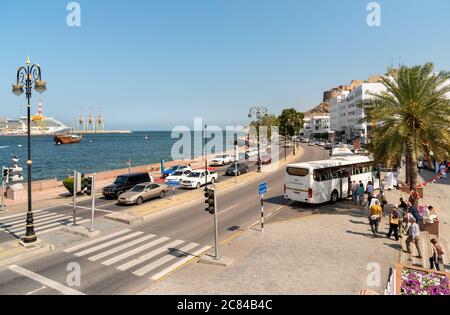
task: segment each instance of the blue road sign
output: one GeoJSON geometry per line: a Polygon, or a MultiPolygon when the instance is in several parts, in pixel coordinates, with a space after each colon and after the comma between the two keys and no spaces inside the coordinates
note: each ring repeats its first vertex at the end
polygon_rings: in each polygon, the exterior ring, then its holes
{"type": "Polygon", "coordinates": [[[259,186],[259,195],[265,195],[263,194],[267,193],[267,187],[268,187],[267,183],[261,183],[259,186]]]}
{"type": "Polygon", "coordinates": [[[178,181],[167,181],[167,186],[172,187],[178,187],[180,186],[180,182],[178,181]]]}

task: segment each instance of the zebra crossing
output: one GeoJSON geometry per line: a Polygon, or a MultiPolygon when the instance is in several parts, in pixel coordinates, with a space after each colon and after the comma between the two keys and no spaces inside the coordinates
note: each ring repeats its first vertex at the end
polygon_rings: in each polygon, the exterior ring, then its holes
{"type": "Polygon", "coordinates": [[[152,280],[156,281],[203,253],[209,250],[212,246],[202,246],[196,243],[180,240],[176,240],[170,238],[128,229],[124,229],[97,239],[79,244],[65,250],[64,252],[93,262],[97,262],[105,266],[113,266],[116,270],[123,271],[128,271],[138,277],[147,276],[152,280]]]}
{"type": "MultiPolygon", "coordinates": [[[[42,210],[34,210],[33,214],[35,230],[36,234],[44,234],[56,231],[60,229],[65,225],[72,223],[72,215],[55,213],[42,210]]],[[[26,231],[26,222],[27,214],[24,213],[2,217],[0,219],[0,229],[9,234],[17,238],[25,237],[26,231]]],[[[89,222],[89,220],[78,217],[77,220],[77,224],[89,222]]]]}

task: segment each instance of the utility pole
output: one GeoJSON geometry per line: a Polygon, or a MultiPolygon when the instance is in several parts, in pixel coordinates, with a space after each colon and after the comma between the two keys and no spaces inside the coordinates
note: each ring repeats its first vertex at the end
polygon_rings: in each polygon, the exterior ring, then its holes
{"type": "Polygon", "coordinates": [[[91,177],[91,192],[92,200],[91,221],[90,232],[93,232],[94,230],[94,224],[95,206],[95,200],[96,192],[95,194],[96,180],[96,174],[93,174],[91,177]]]}
{"type": "Polygon", "coordinates": [[[208,180],[207,172],[208,170],[208,164],[207,141],[207,126],[205,123],[204,141],[205,159],[205,191],[207,190],[208,180]]]}
{"type": "Polygon", "coordinates": [[[5,205],[4,201],[5,191],[5,184],[7,184],[9,179],[9,168],[8,168],[4,166],[2,168],[2,190],[1,207],[1,212],[5,212],[5,205]]]}

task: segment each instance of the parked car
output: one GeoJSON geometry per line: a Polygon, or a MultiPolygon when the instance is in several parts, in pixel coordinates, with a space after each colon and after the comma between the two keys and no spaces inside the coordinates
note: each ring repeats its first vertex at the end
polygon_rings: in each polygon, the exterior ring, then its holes
{"type": "Polygon", "coordinates": [[[103,196],[107,199],[116,199],[123,193],[132,188],[138,184],[149,182],[154,182],[153,178],[147,173],[132,173],[130,174],[126,174],[118,176],[114,182],[114,183],[103,188],[102,192],[103,196]]]}
{"type": "Polygon", "coordinates": [[[170,168],[165,170],[162,174],[162,178],[164,178],[164,179],[176,172],[178,171],[187,170],[192,170],[190,166],[188,165],[175,165],[170,168]]]}
{"type": "Polygon", "coordinates": [[[179,182],[181,185],[181,182],[182,180],[187,178],[187,176],[192,172],[190,169],[187,169],[183,170],[177,171],[165,178],[166,182],[170,182],[168,181],[175,182],[179,182]]]}
{"type": "Polygon", "coordinates": [[[267,165],[272,163],[272,157],[269,155],[265,154],[261,156],[261,164],[263,165],[267,165]]]}
{"type": "Polygon", "coordinates": [[[231,155],[229,154],[224,154],[220,155],[216,155],[216,157],[211,161],[210,165],[215,166],[223,166],[229,164],[233,162],[233,159],[231,155]]]}
{"type": "Polygon", "coordinates": [[[316,142],[312,141],[310,141],[308,145],[311,146],[315,146],[316,144],[316,142]]]}
{"type": "Polygon", "coordinates": [[[218,176],[217,172],[211,172],[208,170],[194,170],[188,175],[186,179],[182,180],[181,185],[182,188],[186,188],[197,189],[204,185],[205,185],[205,183],[209,184],[213,184],[217,181],[218,177],[218,176]]]}
{"type": "Polygon", "coordinates": [[[161,198],[162,200],[166,196],[168,189],[167,185],[163,184],[146,182],[148,183],[142,183],[135,186],[130,190],[120,195],[118,199],[118,203],[122,205],[139,205],[146,201],[150,199],[157,198],[161,198]]]}
{"type": "Polygon", "coordinates": [[[228,176],[235,176],[235,173],[238,177],[239,176],[244,173],[248,173],[249,171],[249,166],[245,164],[239,163],[238,162],[237,166],[234,164],[230,165],[226,170],[225,175],[228,176]]]}

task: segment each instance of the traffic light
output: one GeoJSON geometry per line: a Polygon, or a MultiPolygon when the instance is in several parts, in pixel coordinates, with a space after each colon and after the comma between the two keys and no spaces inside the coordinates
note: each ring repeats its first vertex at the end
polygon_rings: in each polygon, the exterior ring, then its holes
{"type": "Polygon", "coordinates": [[[93,183],[91,182],[93,182],[92,177],[88,177],[86,180],[86,185],[87,189],[86,192],[88,195],[92,195],[92,187],[93,183]]]}
{"type": "Polygon", "coordinates": [[[210,214],[214,214],[215,212],[215,191],[214,189],[210,189],[208,188],[205,193],[204,195],[206,199],[205,202],[208,205],[206,209],[205,207],[205,211],[209,212],[210,214]]]}
{"type": "Polygon", "coordinates": [[[4,182],[7,183],[9,182],[9,168],[3,167],[2,177],[4,182]]]}

